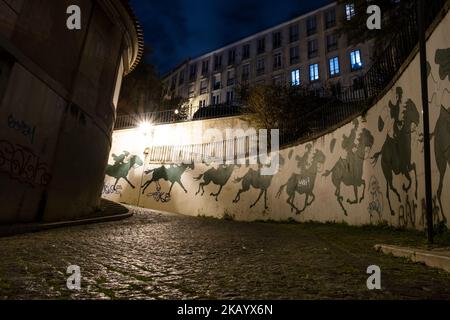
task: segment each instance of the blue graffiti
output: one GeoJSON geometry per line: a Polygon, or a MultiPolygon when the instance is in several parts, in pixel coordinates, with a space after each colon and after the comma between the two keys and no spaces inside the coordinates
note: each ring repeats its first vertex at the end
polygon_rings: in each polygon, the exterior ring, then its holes
{"type": "Polygon", "coordinates": [[[20,133],[31,140],[29,141],[33,144],[34,142],[36,130],[36,126],[32,126],[28,124],[23,120],[19,120],[15,119],[13,115],[11,113],[8,117],[8,127],[12,129],[20,132],[20,133]]]}
{"type": "Polygon", "coordinates": [[[103,188],[102,194],[105,195],[113,195],[113,194],[117,195],[121,195],[122,191],[122,187],[121,185],[117,185],[115,189],[114,186],[115,185],[111,185],[105,184],[103,188]]]}

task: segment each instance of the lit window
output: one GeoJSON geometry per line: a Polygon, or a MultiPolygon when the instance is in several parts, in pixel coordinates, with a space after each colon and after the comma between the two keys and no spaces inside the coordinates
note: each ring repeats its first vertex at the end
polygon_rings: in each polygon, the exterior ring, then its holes
{"type": "Polygon", "coordinates": [[[352,70],[357,70],[361,68],[363,66],[361,58],[361,54],[360,50],[355,50],[350,53],[351,66],[352,70]]]}
{"type": "Polygon", "coordinates": [[[296,69],[291,72],[291,78],[292,86],[299,86],[301,84],[300,75],[300,70],[298,69],[296,69]]]}
{"type": "Polygon", "coordinates": [[[318,81],[319,79],[319,64],[311,64],[310,67],[310,80],[311,82],[318,81]]]}
{"type": "Polygon", "coordinates": [[[346,12],[346,17],[349,22],[355,15],[355,7],[353,3],[349,4],[346,4],[345,8],[346,12]]]}
{"type": "Polygon", "coordinates": [[[334,57],[334,58],[329,59],[329,66],[330,76],[333,77],[339,75],[340,73],[339,59],[338,57],[334,57]]]}

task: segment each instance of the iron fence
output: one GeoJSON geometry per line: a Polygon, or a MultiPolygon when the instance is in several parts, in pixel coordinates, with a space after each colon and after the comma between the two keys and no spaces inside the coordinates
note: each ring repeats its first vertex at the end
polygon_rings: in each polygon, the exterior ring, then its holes
{"type": "Polygon", "coordinates": [[[120,130],[138,127],[141,123],[146,122],[156,125],[200,120],[219,118],[239,115],[247,112],[246,108],[236,101],[223,104],[202,107],[196,106],[184,107],[177,109],[151,112],[133,115],[121,115],[116,118],[115,126],[114,130],[120,130]]]}

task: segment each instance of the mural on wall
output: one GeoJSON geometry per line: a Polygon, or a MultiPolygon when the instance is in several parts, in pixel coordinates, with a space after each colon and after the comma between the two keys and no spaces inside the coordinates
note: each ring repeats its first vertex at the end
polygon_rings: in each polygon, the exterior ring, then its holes
{"type": "Polygon", "coordinates": [[[398,221],[398,227],[402,228],[406,228],[410,226],[414,228],[416,227],[416,220],[418,205],[415,200],[416,199],[409,199],[409,195],[407,195],[404,203],[401,204],[399,208],[398,221]]]}
{"type": "MultiPolygon", "coordinates": [[[[436,164],[439,172],[439,184],[437,192],[437,199],[441,209],[442,221],[447,222],[442,201],[442,195],[447,167],[450,163],[450,107],[447,108],[440,104],[440,112],[438,120],[437,120],[433,136],[434,136],[434,143],[436,164]]],[[[440,79],[444,81],[447,77],[450,82],[450,48],[446,49],[437,49],[435,57],[435,61],[439,66],[439,73],[440,79]]],[[[431,72],[431,66],[429,66],[429,71],[428,76],[431,78],[433,82],[437,83],[431,72]]],[[[438,92],[433,92],[433,98],[437,97],[438,92]]],[[[450,93],[449,90],[445,87],[446,92],[450,93]]],[[[439,104],[442,100],[442,97],[438,102],[439,104]]]]}
{"type": "MultiPolygon", "coordinates": [[[[141,190],[146,196],[144,204],[150,208],[190,215],[202,214],[220,218],[225,211],[239,220],[249,221],[268,218],[275,220],[294,218],[299,221],[309,219],[320,222],[343,221],[353,225],[385,223],[394,226],[422,229],[427,226],[424,208],[423,167],[423,136],[421,127],[420,82],[417,76],[420,69],[420,60],[418,55],[405,65],[392,87],[386,89],[383,96],[370,108],[365,116],[344,125],[307,143],[288,146],[280,150],[280,162],[283,172],[275,176],[262,176],[260,167],[249,162],[242,166],[222,165],[207,166],[199,163],[195,171],[190,172],[188,165],[157,163],[142,170],[142,189],[136,190],[129,188],[106,189],[104,194],[114,200],[118,198],[114,193],[123,192],[119,200],[139,202],[141,190]],[[197,196],[194,201],[190,201],[194,192],[197,196]]],[[[450,212],[450,109],[450,48],[439,49],[443,43],[448,47],[448,27],[450,23],[450,14],[428,41],[429,52],[434,55],[429,64],[430,114],[434,150],[432,156],[433,192],[433,216],[436,224],[448,220],[450,212]]],[[[117,146],[127,145],[135,140],[136,132],[123,130],[114,132],[117,146]]],[[[188,122],[183,125],[193,136],[199,127],[212,126],[209,122],[192,124],[188,122]]],[[[244,127],[248,125],[235,118],[231,126],[244,127]]],[[[146,147],[160,141],[152,137],[145,140],[146,147]]],[[[214,126],[221,127],[223,120],[214,120],[214,126]]],[[[166,133],[171,124],[161,127],[161,133],[166,133]]],[[[114,150],[117,155],[121,148],[114,150]]]]}
{"type": "Polygon", "coordinates": [[[298,165],[300,169],[300,174],[293,174],[285,185],[281,186],[277,194],[277,198],[279,198],[285,188],[288,196],[287,202],[291,207],[291,213],[295,210],[297,215],[303,213],[308,207],[312,205],[316,198],[313,192],[319,167],[325,163],[326,157],[322,151],[318,150],[314,153],[311,165],[307,169],[307,161],[312,148],[312,146],[308,144],[307,149],[303,157],[297,157],[298,165]],[[300,210],[295,204],[295,198],[297,193],[300,195],[305,195],[304,207],[300,210]],[[311,201],[308,201],[311,196],[311,201]]]}
{"type": "Polygon", "coordinates": [[[363,201],[365,197],[366,186],[366,182],[363,178],[363,165],[366,158],[367,149],[371,149],[374,143],[374,138],[370,131],[365,128],[363,129],[358,138],[357,143],[355,143],[357,133],[359,126],[359,122],[356,118],[353,123],[353,127],[349,136],[343,135],[342,147],[347,153],[347,158],[341,158],[331,170],[326,171],[322,176],[327,177],[331,175],[333,184],[336,188],[335,195],[346,217],[348,215],[347,210],[343,204],[344,197],[341,194],[341,185],[353,186],[355,199],[353,200],[347,199],[347,203],[351,205],[357,204],[363,201]],[[362,195],[358,199],[358,189],[362,186],[363,188],[362,195]]]}
{"type": "Polygon", "coordinates": [[[254,203],[249,208],[254,208],[261,199],[264,194],[264,206],[266,210],[270,208],[267,205],[267,192],[272,182],[274,175],[270,175],[266,176],[262,175],[261,172],[262,168],[261,167],[257,170],[250,168],[246,175],[242,177],[235,179],[234,183],[241,183],[241,187],[232,203],[238,203],[241,199],[241,194],[249,191],[251,187],[260,190],[259,195],[254,203]]]}
{"type": "Polygon", "coordinates": [[[443,207],[442,202],[442,195],[447,167],[450,163],[450,110],[441,107],[440,115],[435,128],[434,135],[434,139],[435,157],[437,166],[439,173],[439,184],[437,194],[438,199],[441,210],[443,221],[447,221],[445,216],[443,207]]]}
{"type": "MultiPolygon", "coordinates": [[[[182,188],[185,193],[189,193],[188,192],[182,182],[181,179],[184,173],[188,170],[194,170],[195,168],[194,162],[189,164],[172,165],[167,169],[165,165],[157,168],[145,171],[145,174],[148,175],[152,173],[152,178],[146,182],[142,186],[142,194],[145,194],[146,189],[154,182],[156,184],[157,192],[161,190],[160,180],[169,181],[171,185],[167,194],[170,200],[172,189],[176,183],[182,188]]],[[[168,202],[168,200],[162,202],[168,202]]]]}
{"type": "Polygon", "coordinates": [[[336,147],[337,139],[335,138],[334,137],[330,143],[330,153],[334,153],[335,147],[336,147]]]}
{"type": "Polygon", "coordinates": [[[215,200],[218,201],[218,198],[223,188],[228,182],[235,168],[240,168],[242,165],[221,165],[217,168],[212,168],[207,171],[194,179],[194,180],[198,181],[202,180],[196,193],[197,196],[201,192],[201,196],[203,196],[205,192],[204,187],[209,185],[211,182],[215,185],[219,185],[219,189],[217,193],[211,193],[210,196],[215,197],[215,200]]]}
{"type": "Polygon", "coordinates": [[[112,153],[112,157],[114,161],[114,165],[108,165],[106,169],[106,175],[116,179],[113,188],[114,191],[117,191],[117,186],[118,182],[122,179],[126,181],[134,190],[135,186],[129,181],[128,176],[131,169],[135,169],[142,166],[144,164],[140,157],[136,155],[132,155],[127,151],[123,151],[123,153],[118,156],[112,153]]]}
{"type": "Polygon", "coordinates": [[[370,223],[374,222],[376,216],[376,222],[381,223],[383,220],[383,216],[382,218],[384,208],[383,199],[383,195],[381,191],[381,187],[378,180],[375,175],[370,178],[368,190],[370,195],[370,200],[368,210],[370,217],[370,223]]]}
{"type": "Polygon", "coordinates": [[[381,166],[386,182],[386,195],[392,217],[396,215],[392,207],[390,196],[390,191],[394,192],[400,203],[402,202],[400,194],[393,184],[393,180],[394,176],[403,175],[408,181],[408,185],[403,184],[403,191],[408,194],[413,184],[410,172],[414,172],[415,178],[415,198],[417,201],[418,195],[418,186],[416,164],[412,162],[411,137],[412,133],[415,132],[420,122],[420,116],[416,106],[411,99],[407,99],[402,116],[403,120],[400,120],[400,109],[402,106],[402,101],[403,91],[399,86],[397,89],[397,100],[396,104],[389,103],[390,113],[391,118],[394,120],[392,138],[388,133],[381,151],[375,154],[372,158],[374,167],[381,157],[381,166]]]}

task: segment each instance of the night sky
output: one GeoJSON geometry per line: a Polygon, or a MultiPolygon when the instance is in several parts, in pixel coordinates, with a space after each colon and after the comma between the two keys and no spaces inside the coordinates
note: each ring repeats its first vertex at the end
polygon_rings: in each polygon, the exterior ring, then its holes
{"type": "Polygon", "coordinates": [[[255,33],[271,27],[309,11],[318,8],[333,1],[330,0],[227,0],[223,1],[211,0],[130,0],[144,29],[145,41],[153,50],[153,55],[145,59],[157,66],[162,75],[189,57],[193,58],[255,33]]]}

